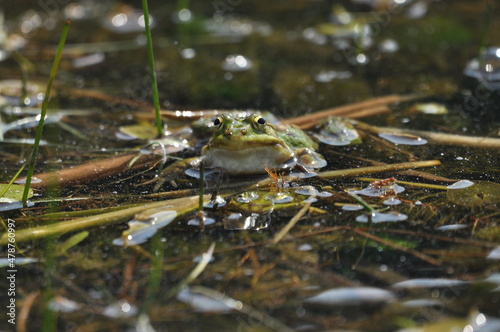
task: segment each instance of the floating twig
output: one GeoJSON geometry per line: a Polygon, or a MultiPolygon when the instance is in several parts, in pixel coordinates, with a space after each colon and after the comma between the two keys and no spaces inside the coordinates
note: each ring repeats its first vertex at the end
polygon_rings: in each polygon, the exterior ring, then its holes
{"type": "MultiPolygon", "coordinates": [[[[57,171],[37,174],[32,178],[37,179],[37,182],[31,182],[30,187],[34,189],[45,189],[50,186],[57,185],[63,187],[85,184],[105,179],[121,174],[144,169],[151,167],[159,161],[159,157],[153,154],[141,155],[136,160],[133,165],[129,166],[130,162],[137,157],[137,154],[130,154],[94,161],[73,167],[57,171]]],[[[16,181],[18,183],[26,182],[26,178],[22,178],[16,181]]]]}
{"type": "MultiPolygon", "coordinates": [[[[330,179],[332,178],[349,177],[360,176],[364,175],[391,171],[411,169],[415,168],[436,166],[442,163],[438,160],[431,160],[427,161],[422,161],[399,163],[393,164],[389,164],[377,166],[372,166],[337,170],[322,172],[318,173],[317,177],[330,179]]],[[[255,184],[251,185],[249,189],[253,189],[265,187],[269,186],[273,181],[270,179],[265,179],[255,184]]],[[[294,180],[289,176],[283,180],[288,181],[294,180]]]]}
{"type": "Polygon", "coordinates": [[[465,146],[480,148],[495,149],[500,149],[500,139],[496,138],[470,136],[451,134],[439,133],[427,131],[404,129],[388,127],[379,127],[361,123],[356,123],[360,128],[376,134],[382,133],[395,134],[406,134],[418,136],[427,139],[432,143],[442,145],[465,146]]]}
{"type": "Polygon", "coordinates": [[[366,111],[368,108],[372,110],[370,116],[374,112],[373,110],[378,110],[375,112],[385,111],[388,105],[394,103],[403,101],[414,98],[414,96],[387,95],[386,96],[375,98],[365,101],[332,108],[289,119],[284,120],[283,123],[288,124],[293,124],[305,129],[311,128],[315,124],[321,120],[331,116],[340,116],[349,117],[353,114],[362,111],[366,111]]]}
{"type": "MultiPolygon", "coordinates": [[[[411,182],[407,181],[403,181],[395,179],[394,182],[397,183],[411,186],[416,187],[426,188],[430,189],[447,190],[450,188],[446,187],[448,186],[423,183],[411,182]]],[[[378,181],[381,179],[373,178],[357,178],[357,180],[362,181],[372,182],[373,181],[378,181]]]]}
{"type": "Polygon", "coordinates": [[[372,166],[349,169],[329,171],[318,173],[318,177],[326,178],[349,177],[373,173],[378,173],[399,170],[411,169],[425,167],[430,167],[440,165],[442,163],[438,160],[430,160],[428,161],[420,161],[391,164],[376,166],[372,166]]]}

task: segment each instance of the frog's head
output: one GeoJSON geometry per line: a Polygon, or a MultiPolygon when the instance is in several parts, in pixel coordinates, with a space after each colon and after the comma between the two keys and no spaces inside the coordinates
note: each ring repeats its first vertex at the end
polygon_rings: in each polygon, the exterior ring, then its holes
{"type": "Polygon", "coordinates": [[[293,153],[287,145],[277,134],[273,126],[267,123],[265,118],[258,114],[253,114],[241,117],[237,115],[225,114],[217,117],[214,121],[215,132],[207,145],[203,148],[202,153],[209,164],[214,167],[220,168],[230,174],[245,174],[266,173],[262,164],[263,162],[269,167],[279,169],[289,167],[295,163],[293,153]]]}

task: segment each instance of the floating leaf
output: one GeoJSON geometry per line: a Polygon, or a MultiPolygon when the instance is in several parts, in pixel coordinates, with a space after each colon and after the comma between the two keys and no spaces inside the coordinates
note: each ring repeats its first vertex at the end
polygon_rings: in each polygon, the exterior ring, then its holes
{"type": "Polygon", "coordinates": [[[330,117],[325,121],[321,123],[316,127],[320,129],[319,133],[313,133],[314,137],[323,143],[330,145],[337,146],[341,146],[361,143],[361,139],[357,131],[352,124],[344,119],[337,117],[330,117]]]}
{"type": "MultiPolygon", "coordinates": [[[[9,186],[8,184],[0,184],[0,193],[4,193],[0,198],[0,203],[10,203],[18,201],[21,201],[24,188],[24,186],[23,185],[19,185],[13,184],[9,186]]],[[[29,190],[28,198],[32,197],[33,193],[32,189],[29,190]]]]}
{"type": "Polygon", "coordinates": [[[500,202],[500,184],[496,183],[489,182],[483,181],[478,181],[472,186],[465,188],[461,189],[449,190],[447,192],[447,197],[450,202],[456,204],[469,207],[475,206],[492,205],[498,205],[500,202]]]}

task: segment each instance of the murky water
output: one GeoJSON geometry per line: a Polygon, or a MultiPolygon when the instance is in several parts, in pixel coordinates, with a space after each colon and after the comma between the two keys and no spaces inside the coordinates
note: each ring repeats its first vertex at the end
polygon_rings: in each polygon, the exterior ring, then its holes
{"type": "Polygon", "coordinates": [[[8,315],[0,318],[0,330],[125,331],[316,331],[335,330],[366,331],[500,331],[500,219],[499,86],[500,8],[495,1],[271,1],[149,2],[161,109],[175,112],[164,112],[166,138],[152,142],[156,134],[142,9],[125,3],[84,1],[18,2],[3,6],[4,18],[0,23],[1,182],[8,183],[30,156],[49,73],[64,22],[71,17],[69,35],[53,88],[32,185],[34,193],[29,206],[21,209],[21,185],[1,199],[0,267],[10,279],[1,278],[0,287],[8,315]],[[317,151],[326,159],[327,166],[290,179],[274,170],[259,177],[231,177],[206,169],[205,194],[219,193],[217,200],[205,204],[204,213],[197,212],[200,168],[167,175],[161,187],[155,180],[161,167],[180,159],[197,156],[213,130],[197,119],[181,119],[197,110],[230,109],[258,109],[286,119],[386,95],[398,95],[399,103],[372,104],[341,115],[361,120],[342,126],[337,122],[299,124],[320,141],[317,151]],[[415,161],[437,161],[427,168],[336,176],[326,172],[415,161]],[[46,172],[65,170],[55,183],[46,172]],[[106,161],[86,167],[78,166],[98,159],[106,161]]]}

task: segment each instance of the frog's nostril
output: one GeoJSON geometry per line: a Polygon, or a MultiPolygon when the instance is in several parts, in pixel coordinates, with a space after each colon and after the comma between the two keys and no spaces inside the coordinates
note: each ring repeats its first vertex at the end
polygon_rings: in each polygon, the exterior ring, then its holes
{"type": "Polygon", "coordinates": [[[241,133],[242,135],[246,135],[247,133],[247,129],[241,129],[241,133]]]}
{"type": "Polygon", "coordinates": [[[227,130],[225,130],[224,134],[225,136],[229,136],[233,134],[232,133],[228,128],[227,130]]]}

